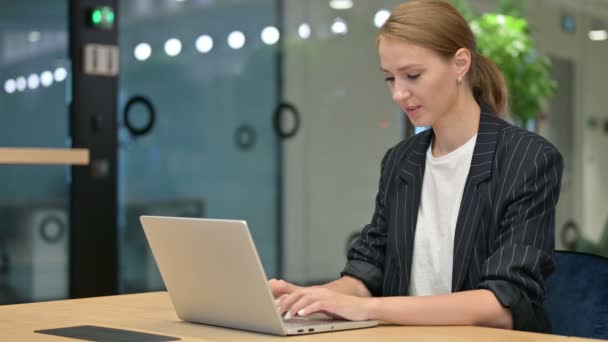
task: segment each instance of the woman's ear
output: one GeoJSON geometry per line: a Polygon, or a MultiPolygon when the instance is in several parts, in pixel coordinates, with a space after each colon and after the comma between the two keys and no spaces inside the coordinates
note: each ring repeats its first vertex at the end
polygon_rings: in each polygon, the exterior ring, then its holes
{"type": "Polygon", "coordinates": [[[464,48],[460,48],[455,54],[453,60],[453,64],[459,77],[465,78],[468,71],[471,65],[472,57],[471,53],[468,49],[464,48]]]}

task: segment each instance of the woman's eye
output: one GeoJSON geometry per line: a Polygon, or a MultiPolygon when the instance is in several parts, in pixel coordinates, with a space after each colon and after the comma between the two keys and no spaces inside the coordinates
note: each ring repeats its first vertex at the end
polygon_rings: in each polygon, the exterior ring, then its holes
{"type": "Polygon", "coordinates": [[[386,77],[385,80],[387,82],[392,82],[394,81],[394,77],[386,77]]]}
{"type": "Polygon", "coordinates": [[[412,80],[416,80],[420,75],[421,74],[416,74],[414,75],[407,75],[408,79],[412,80]]]}

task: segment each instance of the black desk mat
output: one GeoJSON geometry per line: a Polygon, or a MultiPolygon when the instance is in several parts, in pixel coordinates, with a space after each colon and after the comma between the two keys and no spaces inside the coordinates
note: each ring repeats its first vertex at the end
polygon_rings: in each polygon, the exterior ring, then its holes
{"type": "Polygon", "coordinates": [[[89,341],[110,342],[160,342],[181,340],[177,337],[176,337],[153,334],[129,330],[118,329],[98,326],[87,325],[77,326],[40,330],[34,332],[45,334],[78,339],[89,341]]]}

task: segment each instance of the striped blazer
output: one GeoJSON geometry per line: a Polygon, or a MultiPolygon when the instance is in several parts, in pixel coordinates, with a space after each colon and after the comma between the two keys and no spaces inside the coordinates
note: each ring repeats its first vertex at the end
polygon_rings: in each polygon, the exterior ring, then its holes
{"type": "MultiPolygon", "coordinates": [[[[515,330],[550,332],[550,322],[543,308],[544,290],[543,280],[553,271],[554,263],[552,257],[555,238],[555,211],[560,191],[563,163],[562,156],[556,148],[541,136],[510,124],[494,115],[490,110],[482,108],[478,134],[457,220],[454,242],[452,292],[476,289],[488,289],[494,293],[501,305],[510,309],[515,330]]],[[[359,238],[354,242],[348,254],[348,260],[342,274],[360,279],[374,296],[408,296],[415,232],[425,166],[425,154],[431,142],[433,131],[428,130],[401,142],[387,151],[382,161],[380,183],[372,222],[364,227],[359,238]]]]}

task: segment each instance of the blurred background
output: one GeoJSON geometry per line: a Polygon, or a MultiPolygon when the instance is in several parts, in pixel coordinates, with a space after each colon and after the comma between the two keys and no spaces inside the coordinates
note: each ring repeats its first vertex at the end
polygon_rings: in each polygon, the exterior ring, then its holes
{"type": "MultiPolygon", "coordinates": [[[[387,149],[423,128],[411,127],[403,113],[393,104],[379,68],[375,39],[378,28],[400,0],[189,0],[71,1],[3,0],[0,17],[0,147],[91,148],[92,163],[88,166],[0,164],[0,304],[17,303],[106,294],[156,291],[164,288],[138,219],[141,214],[240,219],[247,220],[268,277],[281,277],[302,284],[313,284],[336,278],[346,261],[346,249],[372,215],[381,159],[387,149]],[[118,48],[116,82],[93,88],[84,74],[79,60],[70,46],[110,35],[118,48]],[[89,170],[103,170],[111,191],[80,181],[89,170]],[[94,226],[110,247],[95,249],[95,244],[83,239],[94,226]],[[80,138],[109,130],[111,134],[89,146],[80,138]],[[108,164],[96,164],[96,148],[112,154],[108,164]],[[88,259],[107,266],[103,271],[85,271],[88,259]],[[103,21],[101,29],[81,22],[84,16],[103,21]],[[91,217],[74,216],[74,211],[96,213],[91,217]],[[105,11],[99,19],[90,9],[99,7],[105,11]],[[90,126],[78,118],[91,114],[90,126]],[[112,107],[98,115],[94,109],[112,107]]],[[[463,0],[456,3],[471,11],[470,21],[489,13],[518,15],[528,23],[524,36],[532,42],[525,57],[516,56],[519,65],[532,65],[536,58],[546,62],[550,91],[540,107],[529,114],[515,113],[510,120],[542,135],[557,146],[566,160],[556,225],[556,248],[608,256],[608,100],[604,89],[608,75],[608,0],[535,0],[514,3],[510,13],[502,0],[463,0]]],[[[514,79],[510,83],[532,94],[539,85],[514,79]]]]}

